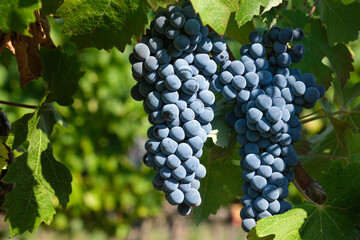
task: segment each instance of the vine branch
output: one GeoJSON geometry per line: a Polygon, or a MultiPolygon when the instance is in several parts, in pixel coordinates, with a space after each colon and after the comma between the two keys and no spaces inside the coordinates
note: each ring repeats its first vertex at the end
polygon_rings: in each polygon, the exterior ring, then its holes
{"type": "MultiPolygon", "coordinates": [[[[329,114],[325,114],[317,116],[316,116],[312,118],[306,119],[301,121],[300,120],[301,124],[303,124],[319,119],[325,118],[329,116],[329,114]]],[[[341,110],[337,111],[333,113],[332,112],[332,116],[333,116],[344,113],[348,113],[348,111],[344,110],[341,110]]],[[[310,116],[316,113],[315,111],[313,114],[310,114],[306,116],[300,118],[300,119],[302,118],[306,118],[304,117],[310,116]]]]}
{"type": "Polygon", "coordinates": [[[0,104],[2,104],[12,106],[26,108],[33,109],[37,109],[37,106],[24,104],[17,103],[4,101],[0,100],[0,104]]]}
{"type": "Polygon", "coordinates": [[[311,116],[315,114],[323,111],[323,109],[321,109],[316,111],[315,111],[307,115],[306,115],[299,117],[299,119],[303,119],[311,116]]]}

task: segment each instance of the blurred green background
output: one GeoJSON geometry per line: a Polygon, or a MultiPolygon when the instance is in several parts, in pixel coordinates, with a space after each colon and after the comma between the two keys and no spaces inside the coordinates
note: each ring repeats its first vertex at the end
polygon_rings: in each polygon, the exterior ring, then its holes
{"type": "MultiPolygon", "coordinates": [[[[74,98],[75,102],[71,107],[56,107],[63,117],[68,128],[58,126],[51,138],[56,158],[69,168],[73,176],[72,191],[68,207],[64,210],[59,207],[50,227],[43,224],[34,234],[27,233],[14,239],[163,239],[245,239],[245,234],[239,226],[239,205],[235,204],[230,207],[221,209],[218,214],[196,227],[191,217],[179,217],[175,208],[166,203],[163,194],[153,189],[151,181],[154,171],[149,169],[142,164],[147,129],[150,125],[141,103],[130,99],[130,89],[135,83],[131,75],[131,66],[127,58],[133,46],[128,46],[123,54],[114,49],[108,52],[94,49],[86,49],[78,52],[85,73],[80,82],[80,87],[74,98]]],[[[44,87],[41,80],[34,80],[22,91],[19,86],[19,76],[15,59],[10,62],[0,64],[0,100],[37,105],[43,95],[44,87]]],[[[78,51],[60,33],[60,25],[52,21],[52,37],[56,44],[68,51],[78,51]]],[[[329,123],[325,118],[304,125],[309,138],[324,130],[329,123]]],[[[13,122],[32,110],[1,105],[9,120],[13,122]]],[[[292,184],[289,199],[296,207],[303,199],[292,184]]],[[[355,54],[355,72],[351,74],[350,86],[360,80],[358,55],[355,54]]],[[[0,237],[5,240],[9,235],[6,223],[0,223],[0,237]]],[[[231,40],[230,47],[236,51],[241,48],[237,42],[231,40]]],[[[359,52],[359,42],[354,42],[352,46],[354,53],[359,52]]],[[[333,91],[331,87],[326,95],[332,103],[333,91]]],[[[319,103],[314,110],[321,109],[319,103]]],[[[305,111],[304,116],[312,111],[305,111]]]]}

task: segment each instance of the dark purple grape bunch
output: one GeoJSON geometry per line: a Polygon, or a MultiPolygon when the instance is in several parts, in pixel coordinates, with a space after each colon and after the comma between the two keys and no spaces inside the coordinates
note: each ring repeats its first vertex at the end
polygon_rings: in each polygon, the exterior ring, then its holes
{"type": "Polygon", "coordinates": [[[296,41],[301,41],[304,36],[303,30],[299,28],[293,29],[286,27],[282,29],[278,26],[274,26],[261,37],[263,38],[262,42],[264,46],[267,50],[267,57],[271,66],[275,67],[286,68],[290,66],[292,62],[297,63],[303,59],[305,51],[305,46],[301,43],[293,43],[296,41]]]}
{"type": "Polygon", "coordinates": [[[138,82],[131,90],[132,97],[138,101],[143,101],[144,108],[149,117],[149,121],[153,126],[149,128],[148,133],[149,140],[145,144],[146,153],[144,157],[145,165],[154,169],[157,173],[152,180],[154,188],[163,191],[168,202],[173,205],[178,205],[178,212],[182,215],[189,215],[192,207],[201,205],[201,197],[199,192],[200,180],[206,176],[206,170],[199,160],[203,152],[202,147],[212,129],[211,122],[214,117],[215,95],[209,90],[210,82],[217,74],[217,68],[228,62],[229,56],[226,50],[226,43],[219,35],[214,32],[209,33],[208,28],[202,24],[200,18],[195,12],[190,2],[185,2],[181,7],[176,5],[169,7],[167,11],[161,11],[156,14],[156,19],[151,22],[150,27],[129,56],[132,67],[133,78],[138,82]]]}
{"type": "Polygon", "coordinates": [[[256,225],[256,221],[262,218],[283,213],[292,208],[290,203],[284,200],[289,195],[288,184],[295,178],[292,168],[296,166],[298,159],[292,144],[300,140],[302,127],[299,121],[299,115],[304,107],[311,108],[315,105],[317,100],[324,96],[325,90],[323,86],[315,84],[315,77],[308,73],[302,75],[300,70],[295,68],[290,69],[292,49],[286,49],[282,52],[273,48],[284,42],[287,47],[292,39],[301,40],[303,33],[301,29],[291,30],[291,36],[285,39],[283,31],[277,27],[273,27],[277,32],[276,36],[273,29],[264,34],[256,31],[249,34],[250,44],[244,45],[240,51],[242,56],[240,60],[236,60],[229,63],[224,67],[222,72],[212,79],[211,87],[214,92],[221,93],[226,100],[235,104],[234,110],[226,115],[226,120],[229,125],[233,126],[237,134],[237,139],[241,146],[239,153],[242,158],[241,165],[243,171],[242,176],[244,181],[243,190],[245,194],[240,201],[244,206],[240,213],[242,220],[242,226],[245,231],[249,231],[256,225]],[[272,39],[276,39],[275,44],[272,39]]]}
{"type": "MultiPolygon", "coordinates": [[[[298,63],[303,59],[305,52],[305,46],[301,43],[294,44],[294,41],[301,41],[304,36],[303,30],[299,28],[292,29],[286,27],[282,29],[278,26],[274,26],[268,31],[263,34],[261,42],[266,49],[266,56],[269,62],[269,66],[268,70],[276,77],[275,84],[280,90],[289,86],[291,91],[285,90],[284,96],[287,96],[288,102],[294,103],[296,112],[297,115],[302,111],[302,107],[309,109],[313,108],[315,105],[317,100],[323,97],[325,93],[325,88],[321,85],[316,83],[315,77],[310,73],[306,73],[302,75],[300,70],[296,68],[289,69],[288,67],[293,63],[298,63]],[[287,80],[288,84],[285,87],[285,80],[287,80]],[[287,79],[283,79],[282,75],[287,79]]],[[[247,48],[245,44],[243,47],[244,52],[247,48]]],[[[256,33],[257,37],[262,34],[256,33]]]]}

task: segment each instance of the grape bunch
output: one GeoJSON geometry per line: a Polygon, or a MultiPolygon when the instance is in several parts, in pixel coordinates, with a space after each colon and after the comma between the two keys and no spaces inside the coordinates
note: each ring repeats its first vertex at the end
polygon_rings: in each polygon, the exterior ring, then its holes
{"type": "Polygon", "coordinates": [[[152,167],[157,173],[153,179],[153,185],[155,189],[163,191],[168,202],[173,205],[178,205],[178,212],[182,215],[188,215],[191,211],[191,207],[199,206],[201,202],[201,197],[198,190],[200,186],[199,180],[205,177],[206,170],[199,160],[203,152],[202,147],[212,129],[211,122],[214,117],[215,95],[209,89],[211,79],[217,76],[217,68],[229,62],[226,43],[219,35],[214,32],[209,33],[208,28],[202,24],[200,19],[189,2],[185,2],[181,7],[176,5],[169,7],[167,11],[161,11],[156,14],[156,19],[151,22],[150,27],[143,36],[130,55],[129,60],[132,65],[132,74],[137,83],[131,90],[132,97],[138,101],[143,101],[144,110],[149,116],[148,120],[153,125],[147,130],[149,139],[145,145],[146,153],[144,157],[145,166],[152,167]]]}
{"type": "Polygon", "coordinates": [[[242,158],[241,165],[243,170],[242,177],[245,182],[242,189],[245,194],[241,200],[243,207],[240,213],[242,220],[242,228],[248,232],[256,225],[256,221],[262,218],[282,213],[292,208],[289,202],[284,200],[289,194],[288,185],[294,178],[294,172],[290,169],[296,166],[298,159],[292,144],[300,140],[302,127],[299,121],[299,115],[304,108],[311,108],[315,106],[317,100],[323,97],[325,93],[324,87],[316,84],[315,77],[309,73],[302,74],[300,70],[296,68],[288,69],[292,62],[299,62],[303,57],[305,50],[304,46],[300,43],[292,45],[292,40],[300,41],[305,33],[300,29],[280,28],[276,26],[263,34],[257,31],[250,33],[249,38],[251,44],[244,45],[240,51],[242,56],[240,60],[234,60],[211,82],[211,89],[216,93],[222,93],[223,98],[235,104],[234,110],[226,115],[226,122],[234,128],[237,134],[237,141],[242,145],[238,152],[242,158]]]}

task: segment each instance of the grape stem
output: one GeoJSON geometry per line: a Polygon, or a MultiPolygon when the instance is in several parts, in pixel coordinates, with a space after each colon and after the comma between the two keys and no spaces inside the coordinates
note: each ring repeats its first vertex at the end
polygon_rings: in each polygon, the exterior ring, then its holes
{"type": "Polygon", "coordinates": [[[299,117],[299,119],[303,119],[313,115],[315,114],[323,111],[323,109],[321,109],[316,111],[315,111],[307,115],[306,115],[299,117]]]}
{"type": "Polygon", "coordinates": [[[32,105],[22,104],[11,102],[4,101],[0,100],[0,104],[2,104],[12,106],[26,108],[33,109],[37,109],[37,106],[32,105]]]}
{"type": "MultiPolygon", "coordinates": [[[[325,118],[329,116],[329,114],[324,114],[322,115],[321,115],[311,118],[300,121],[301,123],[302,124],[303,124],[319,119],[325,118]]],[[[348,113],[348,111],[344,110],[340,110],[338,111],[337,111],[331,114],[331,116],[332,116],[344,113],[348,113]]],[[[311,114],[308,115],[300,118],[300,119],[304,118],[308,116],[309,116],[313,115],[311,114]]],[[[320,110],[313,113],[314,115],[317,112],[322,111],[324,110],[320,110]]]]}
{"type": "Polygon", "coordinates": [[[298,161],[298,163],[295,168],[294,171],[295,175],[295,179],[293,181],[294,184],[307,201],[312,202],[318,204],[322,204],[326,201],[327,197],[326,193],[318,182],[310,177],[310,176],[305,170],[302,165],[300,161],[298,161]]]}
{"type": "Polygon", "coordinates": [[[311,17],[313,13],[314,13],[319,2],[319,0],[317,0],[311,10],[309,14],[309,17],[311,17]]]}

